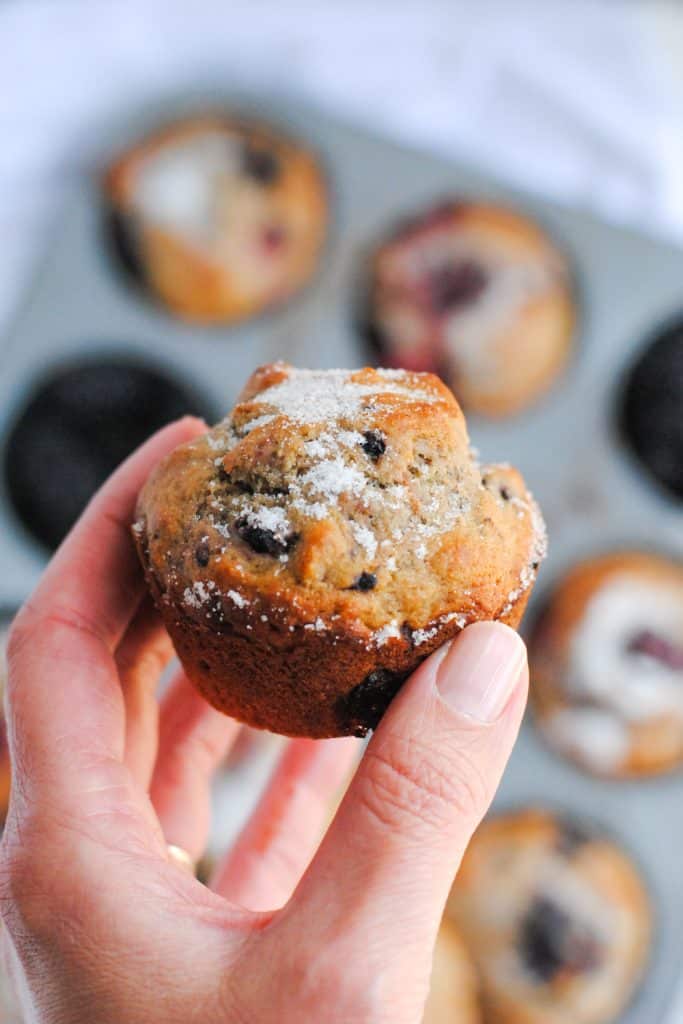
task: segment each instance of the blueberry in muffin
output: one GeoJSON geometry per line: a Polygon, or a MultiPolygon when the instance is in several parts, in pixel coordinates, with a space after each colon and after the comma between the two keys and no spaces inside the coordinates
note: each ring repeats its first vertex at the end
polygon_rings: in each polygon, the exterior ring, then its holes
{"type": "Polygon", "coordinates": [[[213,705],[250,725],[292,735],[327,736],[364,733],[375,725],[409,673],[432,651],[477,619],[498,619],[514,626],[519,622],[544,552],[545,536],[541,515],[518,473],[508,466],[479,466],[469,446],[464,418],[452,394],[435,376],[396,370],[308,371],[277,362],[254,372],[233,411],[206,435],[177,449],[156,468],[140,495],[134,531],[147,579],[189,677],[213,705]]]}

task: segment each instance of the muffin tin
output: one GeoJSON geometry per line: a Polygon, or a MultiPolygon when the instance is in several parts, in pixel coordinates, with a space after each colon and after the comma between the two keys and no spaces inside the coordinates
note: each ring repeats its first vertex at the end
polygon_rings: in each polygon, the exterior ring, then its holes
{"type": "MultiPolygon", "coordinates": [[[[683,252],[628,231],[606,225],[587,214],[523,195],[461,165],[388,142],[291,100],[211,92],[178,101],[171,98],[93,129],[103,168],[113,155],[162,122],[192,111],[221,106],[271,121],[311,145],[329,171],[334,219],[329,242],[314,282],[282,308],[233,327],[197,327],[173,319],[129,283],[107,244],[105,212],[96,175],[87,181],[66,214],[3,351],[3,370],[0,376],[0,438],[4,439],[39,375],[76,358],[116,352],[178,376],[193,390],[203,391],[210,406],[228,410],[250,371],[259,363],[280,357],[302,366],[359,366],[372,359],[356,323],[366,252],[399,219],[450,195],[488,198],[514,207],[539,220],[568,252],[577,271],[581,303],[574,356],[565,374],[535,406],[515,417],[494,423],[468,417],[472,440],[485,460],[507,459],[521,470],[544,510],[552,542],[529,615],[547,587],[578,559],[613,547],[651,547],[683,557],[683,507],[653,487],[624,450],[617,431],[616,404],[624,370],[652,331],[682,307],[683,252]]],[[[495,804],[499,807],[536,803],[555,806],[602,823],[636,857],[650,886],[657,916],[657,935],[651,968],[634,1004],[623,1018],[624,1024],[660,1023],[683,965],[683,890],[679,857],[683,844],[683,776],[613,784],[589,778],[546,749],[530,723],[526,723],[495,804]]],[[[18,604],[33,586],[45,562],[45,553],[29,537],[10,510],[3,478],[0,484],[0,607],[18,604]]]]}

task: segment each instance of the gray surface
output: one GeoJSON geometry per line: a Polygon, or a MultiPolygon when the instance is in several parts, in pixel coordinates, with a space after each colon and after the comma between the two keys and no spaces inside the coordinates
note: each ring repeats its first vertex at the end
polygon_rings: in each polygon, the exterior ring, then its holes
{"type": "MultiPolygon", "coordinates": [[[[129,351],[163,363],[205,390],[217,408],[229,408],[243,380],[257,363],[279,356],[301,365],[355,366],[369,359],[353,325],[362,251],[400,216],[443,195],[459,193],[496,197],[513,202],[540,218],[574,258],[578,271],[582,312],[575,357],[566,375],[538,405],[516,418],[496,423],[470,418],[471,435],[484,458],[507,460],[520,467],[544,510],[551,535],[550,555],[542,571],[536,599],[576,557],[620,544],[653,546],[683,556],[683,515],[680,508],[649,485],[618,445],[612,426],[613,401],[624,366],[649,332],[683,305],[683,252],[598,222],[585,214],[519,195],[457,165],[374,138],[292,102],[259,103],[242,98],[231,105],[262,110],[317,146],[330,168],[336,220],[326,260],[315,283],[281,311],[236,328],[192,328],[174,320],[130,290],[103,251],[97,181],[85,182],[80,197],[69,211],[5,348],[0,391],[0,437],[17,411],[37,371],[83,351],[129,351]]],[[[606,825],[638,858],[653,892],[658,918],[657,944],[650,974],[623,1024],[656,1024],[662,1017],[679,974],[683,929],[683,777],[628,783],[601,783],[583,775],[543,748],[530,725],[526,725],[496,803],[501,806],[539,800],[573,810],[606,825]]],[[[0,607],[20,602],[37,578],[45,557],[14,521],[0,489],[0,607]]],[[[179,104],[166,104],[98,127],[104,157],[179,104]]]]}

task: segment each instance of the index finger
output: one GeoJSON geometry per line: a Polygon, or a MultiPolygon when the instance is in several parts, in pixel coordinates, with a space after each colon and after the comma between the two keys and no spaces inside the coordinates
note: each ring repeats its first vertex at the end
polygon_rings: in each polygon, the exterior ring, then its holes
{"type": "Polygon", "coordinates": [[[138,492],[155,464],[176,446],[202,433],[206,428],[202,422],[189,416],[161,430],[124,462],[96,494],[51,561],[37,587],[16,618],[8,642],[8,725],[15,779],[21,790],[31,783],[59,786],[68,779],[70,791],[75,793],[85,758],[95,755],[122,758],[125,736],[124,705],[112,652],[134,614],[143,591],[143,580],[129,531],[138,492]]]}

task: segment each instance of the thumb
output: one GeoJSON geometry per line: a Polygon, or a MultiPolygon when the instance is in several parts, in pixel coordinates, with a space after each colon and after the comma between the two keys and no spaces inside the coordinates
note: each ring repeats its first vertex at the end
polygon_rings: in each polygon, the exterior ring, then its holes
{"type": "Polygon", "coordinates": [[[351,963],[357,941],[374,956],[373,979],[394,999],[416,970],[426,988],[431,951],[450,886],[470,838],[490,804],[517,736],[526,700],[528,673],[524,643],[512,629],[499,623],[480,623],[470,626],[421,665],[394,700],[378,728],[333,823],[289,910],[294,917],[305,916],[303,934],[344,963],[351,963]]]}

